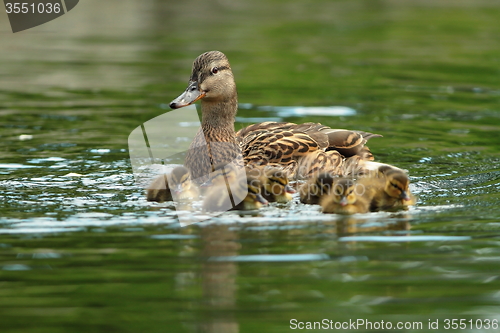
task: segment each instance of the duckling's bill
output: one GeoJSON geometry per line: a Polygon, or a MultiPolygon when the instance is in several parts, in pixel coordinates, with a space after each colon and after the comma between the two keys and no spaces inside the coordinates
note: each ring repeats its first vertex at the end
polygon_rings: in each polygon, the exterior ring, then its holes
{"type": "Polygon", "coordinates": [[[297,193],[296,192],[291,186],[287,184],[285,187],[285,192],[291,194],[297,193]]]}
{"type": "Polygon", "coordinates": [[[267,205],[268,203],[268,201],[259,193],[257,194],[256,195],[255,200],[263,205],[267,205]]]}

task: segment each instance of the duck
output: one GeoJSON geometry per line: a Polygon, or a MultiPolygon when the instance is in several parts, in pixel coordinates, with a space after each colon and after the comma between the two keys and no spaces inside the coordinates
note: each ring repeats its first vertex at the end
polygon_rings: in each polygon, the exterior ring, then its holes
{"type": "Polygon", "coordinates": [[[261,184],[259,179],[250,174],[241,173],[241,170],[233,164],[228,164],[218,163],[210,180],[211,184],[210,187],[204,195],[203,210],[207,212],[214,212],[232,210],[239,210],[244,211],[260,209],[264,205],[269,203],[260,193],[261,184]]]}
{"type": "Polygon", "coordinates": [[[196,185],[191,180],[191,176],[189,170],[183,166],[176,166],[169,175],[163,174],[154,179],[153,181],[146,190],[146,196],[148,201],[164,202],[167,201],[180,200],[178,201],[193,200],[199,197],[199,191],[196,185]]]}
{"type": "Polygon", "coordinates": [[[214,171],[210,175],[208,181],[201,185],[204,188],[209,188],[215,186],[232,186],[238,181],[240,177],[247,176],[242,173],[246,170],[239,165],[231,163],[219,163],[214,167],[214,171]]]}
{"type": "Polygon", "coordinates": [[[333,186],[335,178],[331,173],[327,172],[322,172],[310,178],[301,186],[299,190],[300,198],[300,202],[306,204],[319,204],[322,197],[330,192],[333,186]]]}
{"type": "Polygon", "coordinates": [[[201,125],[186,154],[185,165],[191,172],[193,178],[204,182],[210,173],[214,171],[214,166],[220,163],[234,163],[240,165],[267,166],[281,168],[294,178],[308,178],[321,171],[328,171],[338,174],[343,174],[342,167],[348,159],[354,156],[361,160],[373,160],[373,155],[365,144],[370,139],[381,135],[362,131],[339,129],[333,129],[319,123],[296,124],[287,122],[267,122],[251,125],[235,132],[234,125],[238,104],[236,84],[230,64],[225,54],[219,51],[210,51],[202,54],[194,60],[188,85],[185,91],[169,104],[173,110],[201,101],[201,125]]]}
{"type": "Polygon", "coordinates": [[[323,213],[330,213],[348,215],[359,213],[367,213],[370,211],[371,193],[367,191],[361,186],[352,178],[341,178],[334,183],[330,192],[321,198],[320,203],[323,213]]]}
{"type": "Polygon", "coordinates": [[[292,195],[296,192],[289,184],[287,172],[280,168],[267,166],[265,167],[255,167],[247,166],[247,174],[257,180],[260,185],[261,194],[268,202],[287,203],[293,199],[292,195]]]}
{"type": "Polygon", "coordinates": [[[371,211],[407,209],[409,205],[414,205],[416,201],[416,197],[411,192],[409,187],[410,183],[409,177],[405,171],[392,165],[374,162],[364,165],[371,165],[368,169],[373,171],[358,178],[358,183],[365,188],[371,193],[370,208],[371,211]]]}

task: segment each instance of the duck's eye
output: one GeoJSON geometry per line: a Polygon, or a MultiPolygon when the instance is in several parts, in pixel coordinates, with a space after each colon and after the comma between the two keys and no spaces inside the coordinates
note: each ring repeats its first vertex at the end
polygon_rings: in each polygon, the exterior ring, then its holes
{"type": "Polygon", "coordinates": [[[211,73],[213,74],[217,74],[219,70],[219,68],[218,67],[214,67],[211,69],[211,73]]]}

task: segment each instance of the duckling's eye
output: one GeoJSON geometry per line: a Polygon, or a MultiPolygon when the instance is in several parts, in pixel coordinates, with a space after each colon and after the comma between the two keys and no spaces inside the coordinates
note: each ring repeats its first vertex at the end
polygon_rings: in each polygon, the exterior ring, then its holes
{"type": "Polygon", "coordinates": [[[218,67],[214,67],[211,69],[211,73],[213,74],[217,74],[219,70],[219,68],[218,67]]]}
{"type": "Polygon", "coordinates": [[[390,184],[394,187],[394,188],[399,189],[398,185],[393,183],[390,184]]]}

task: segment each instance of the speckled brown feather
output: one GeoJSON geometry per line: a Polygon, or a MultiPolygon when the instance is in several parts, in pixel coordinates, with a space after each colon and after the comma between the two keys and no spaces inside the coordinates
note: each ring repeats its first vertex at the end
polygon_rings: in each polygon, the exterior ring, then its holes
{"type": "Polygon", "coordinates": [[[230,139],[235,136],[227,131],[215,130],[209,127],[205,127],[202,132],[201,129],[194,139],[189,150],[186,155],[185,164],[191,171],[193,179],[200,183],[207,180],[207,175],[214,171],[214,166],[221,163],[225,164],[232,163],[243,166],[239,147],[237,143],[230,139]]]}
{"type": "Polygon", "coordinates": [[[363,150],[364,146],[369,139],[375,137],[381,137],[381,135],[365,132],[359,131],[355,131],[339,129],[333,129],[328,132],[329,144],[327,151],[332,150],[337,150],[341,154],[346,157],[348,157],[359,154],[363,150]]]}
{"type": "Polygon", "coordinates": [[[258,165],[277,164],[289,166],[291,161],[297,161],[298,170],[291,172],[298,178],[307,178],[318,172],[329,171],[340,175],[342,162],[344,158],[357,155],[362,159],[372,160],[373,156],[365,144],[368,139],[374,137],[380,137],[380,135],[359,131],[333,129],[318,123],[311,123],[297,124],[282,122],[265,122],[260,124],[251,125],[237,132],[236,136],[241,148],[245,163],[258,165]]]}

